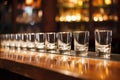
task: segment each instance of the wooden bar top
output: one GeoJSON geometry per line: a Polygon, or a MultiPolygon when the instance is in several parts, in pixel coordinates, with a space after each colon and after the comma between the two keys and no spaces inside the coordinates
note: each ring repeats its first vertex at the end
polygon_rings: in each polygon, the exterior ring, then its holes
{"type": "MultiPolygon", "coordinates": [[[[119,60],[103,59],[99,58],[87,57],[80,57],[64,55],[54,54],[42,53],[29,51],[15,50],[10,50],[6,49],[6,50],[1,49],[0,58],[0,68],[9,70],[10,71],[24,76],[32,79],[43,80],[120,80],[120,64],[119,60]]],[[[117,58],[120,57],[120,55],[119,54],[117,58]]],[[[117,56],[116,54],[115,56],[117,56]]]]}

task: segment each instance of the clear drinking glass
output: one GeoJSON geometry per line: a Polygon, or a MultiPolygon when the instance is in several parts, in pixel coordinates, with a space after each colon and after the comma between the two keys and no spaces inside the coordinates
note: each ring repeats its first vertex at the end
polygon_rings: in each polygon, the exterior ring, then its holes
{"type": "Polygon", "coordinates": [[[35,49],[35,33],[28,33],[27,43],[27,47],[29,51],[30,50],[34,51],[35,49]]]}
{"type": "Polygon", "coordinates": [[[3,42],[4,38],[3,40],[3,34],[1,34],[0,37],[0,45],[1,49],[3,46],[3,42]]]}
{"type": "Polygon", "coordinates": [[[5,34],[2,34],[0,35],[1,39],[1,43],[0,41],[1,47],[2,48],[6,47],[5,46],[6,41],[5,38],[5,34]]]}
{"type": "Polygon", "coordinates": [[[95,48],[97,55],[101,57],[108,58],[110,57],[111,49],[112,35],[112,31],[110,30],[95,30],[95,48]]]}
{"type": "Polygon", "coordinates": [[[8,48],[9,46],[9,36],[10,38],[9,34],[4,34],[4,42],[3,43],[5,48],[8,48]]]}
{"type": "Polygon", "coordinates": [[[13,48],[11,49],[15,48],[15,34],[10,34],[10,40],[9,41],[10,45],[9,43],[10,48],[13,48]]]}
{"type": "Polygon", "coordinates": [[[6,47],[9,47],[9,44],[10,34],[6,34],[6,47]]]}
{"type": "Polygon", "coordinates": [[[20,41],[21,49],[26,50],[27,48],[27,33],[21,33],[20,36],[20,41]]]}
{"type": "Polygon", "coordinates": [[[88,47],[89,49],[88,45],[89,47],[89,31],[75,31],[73,32],[74,40],[74,49],[76,53],[77,56],[87,56],[88,52],[88,47]]]}
{"type": "Polygon", "coordinates": [[[46,47],[46,51],[52,53],[56,53],[57,49],[57,33],[53,32],[49,32],[47,33],[46,34],[46,38],[45,43],[46,47]]]}
{"type": "Polygon", "coordinates": [[[58,35],[58,49],[61,55],[62,54],[70,54],[71,46],[72,37],[72,33],[70,32],[59,32],[58,35]]]}
{"type": "Polygon", "coordinates": [[[43,33],[36,33],[35,36],[35,44],[37,51],[41,52],[45,52],[45,34],[43,33]]]}
{"type": "Polygon", "coordinates": [[[20,47],[20,41],[21,35],[18,33],[19,34],[15,34],[15,46],[18,50],[20,47]]]}

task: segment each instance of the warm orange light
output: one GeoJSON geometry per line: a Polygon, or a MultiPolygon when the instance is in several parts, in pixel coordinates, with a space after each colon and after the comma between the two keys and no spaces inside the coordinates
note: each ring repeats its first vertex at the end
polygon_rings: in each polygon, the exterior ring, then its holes
{"type": "Polygon", "coordinates": [[[110,0],[105,0],[105,4],[108,5],[112,4],[112,1],[110,0]]]}
{"type": "Polygon", "coordinates": [[[41,6],[41,0],[37,0],[35,1],[34,2],[33,7],[38,8],[42,7],[41,6]]]}
{"type": "Polygon", "coordinates": [[[82,0],[78,0],[78,4],[79,6],[83,6],[83,1],[82,0]]]}
{"type": "Polygon", "coordinates": [[[33,4],[33,0],[25,0],[26,5],[32,5],[33,4]]]}

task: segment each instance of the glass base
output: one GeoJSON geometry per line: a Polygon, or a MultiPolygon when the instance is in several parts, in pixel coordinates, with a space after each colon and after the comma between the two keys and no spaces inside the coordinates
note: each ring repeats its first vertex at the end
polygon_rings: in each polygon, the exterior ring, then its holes
{"type": "Polygon", "coordinates": [[[55,49],[47,49],[46,52],[51,53],[57,53],[57,50],[55,49]]]}
{"type": "Polygon", "coordinates": [[[110,58],[110,53],[98,52],[96,52],[96,56],[97,56],[101,58],[110,58]]]}
{"type": "Polygon", "coordinates": [[[87,56],[88,54],[88,52],[84,51],[75,51],[76,56],[87,56]]]}
{"type": "Polygon", "coordinates": [[[66,55],[70,55],[70,50],[59,50],[59,53],[62,54],[66,55]]]}

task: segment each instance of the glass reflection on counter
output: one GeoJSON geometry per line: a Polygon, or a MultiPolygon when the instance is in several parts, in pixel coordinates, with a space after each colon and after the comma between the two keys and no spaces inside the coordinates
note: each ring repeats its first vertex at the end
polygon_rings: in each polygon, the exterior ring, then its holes
{"type": "MultiPolygon", "coordinates": [[[[100,76],[100,79],[104,80],[110,75],[110,71],[109,68],[110,70],[109,65],[107,60],[102,61],[104,62],[99,62],[96,66],[97,74],[99,78],[100,76]]],[[[112,75],[111,74],[111,76],[112,76],[112,75]]]]}
{"type": "Polygon", "coordinates": [[[37,53],[36,52],[28,51],[29,52],[25,55],[24,56],[24,61],[31,63],[35,61],[35,57],[37,53]]]}
{"type": "MultiPolygon", "coordinates": [[[[19,60],[18,59],[18,57],[21,52],[20,48],[16,50],[15,51],[13,54],[13,59],[19,60]]],[[[13,50],[14,50],[14,49],[13,48],[13,50]]]]}
{"type": "Polygon", "coordinates": [[[40,64],[41,63],[45,61],[43,60],[45,57],[45,53],[43,54],[44,53],[40,53],[36,55],[35,58],[35,62],[36,64],[40,64]]]}
{"type": "MultiPolygon", "coordinates": [[[[79,75],[77,76],[87,77],[91,79],[98,79],[96,80],[100,79],[104,80],[108,79],[108,80],[112,78],[109,76],[113,76],[113,75],[117,77],[118,76],[120,76],[114,73],[119,72],[115,69],[116,67],[114,66],[117,66],[115,62],[113,61],[114,62],[107,60],[95,60],[90,58],[80,57],[73,56],[67,55],[54,54],[46,53],[34,52],[25,50],[17,49],[6,48],[2,49],[4,48],[0,49],[2,53],[0,55],[1,58],[7,59],[15,61],[22,62],[26,64],[29,64],[38,66],[54,70],[58,71],[58,70],[62,69],[64,71],[60,71],[63,73],[67,75],[68,73],[69,75],[71,71],[73,74],[73,75],[77,73],[79,75]]],[[[120,68],[118,67],[117,67],[118,69],[120,68]]]]}
{"type": "Polygon", "coordinates": [[[25,60],[25,55],[29,54],[28,53],[26,50],[20,50],[20,52],[19,52],[17,57],[16,60],[26,61],[25,60]]]}

